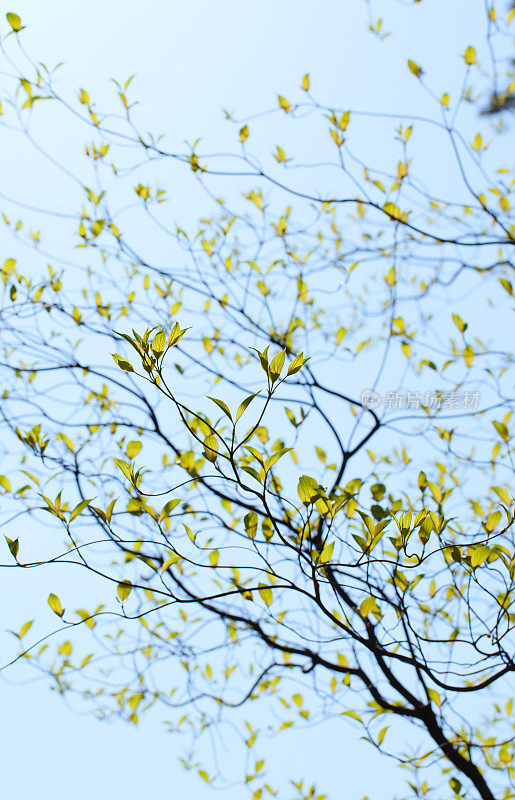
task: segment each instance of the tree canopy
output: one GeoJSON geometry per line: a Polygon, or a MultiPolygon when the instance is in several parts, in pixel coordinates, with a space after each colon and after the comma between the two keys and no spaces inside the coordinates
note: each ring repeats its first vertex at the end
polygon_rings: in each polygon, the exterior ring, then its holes
{"type": "MultiPolygon", "coordinates": [[[[13,257],[3,237],[1,340],[3,473],[0,480],[5,538],[3,569],[87,571],[103,599],[97,606],[52,592],[47,601],[58,620],[42,639],[33,637],[30,620],[16,633],[20,658],[45,674],[61,694],[77,696],[102,717],[118,715],[136,724],[147,709],[157,709],[174,735],[185,732],[188,744],[211,736],[213,759],[202,764],[190,753],[183,762],[215,786],[241,773],[217,751],[218,729],[242,744],[243,781],[254,800],[285,791],[269,782],[259,750],[263,736],[338,719],[408,770],[408,797],[515,798],[513,728],[515,557],[511,432],[513,364],[507,333],[513,308],[514,166],[507,162],[504,112],[513,94],[509,56],[515,12],[487,7],[485,39],[456,56],[463,86],[457,97],[439,89],[409,53],[405,69],[427,100],[427,115],[324,105],[306,73],[294,95],[279,94],[273,107],[244,118],[227,111],[227,149],[214,153],[200,141],[169,151],[165,137],[147,132],[133,79],[115,83],[113,108],[106,109],[83,87],[71,98],[59,88],[60,69],[37,63],[23,48],[24,21],[10,11],[3,37],[2,126],[21,135],[81,189],[81,207],[58,212],[25,204],[22,220],[4,211],[4,231],[31,249],[27,258],[13,257]],[[38,114],[74,120],[83,150],[73,169],[39,143],[38,114]],[[170,217],[166,195],[178,169],[202,211],[195,229],[170,217]],[[24,543],[25,520],[32,516],[47,527],[44,541],[24,543]],[[503,86],[495,114],[483,114],[488,97],[499,98],[503,86]],[[50,235],[31,226],[48,213],[50,235]],[[258,700],[269,718],[252,717],[258,700]]],[[[291,776],[297,798],[324,797],[323,775],[291,776]]],[[[371,15],[370,30],[381,38],[383,26],[371,15]]]]}

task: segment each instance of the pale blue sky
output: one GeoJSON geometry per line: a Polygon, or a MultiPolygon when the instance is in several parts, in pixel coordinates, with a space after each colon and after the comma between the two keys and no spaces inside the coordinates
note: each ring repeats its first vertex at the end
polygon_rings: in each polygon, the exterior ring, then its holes
{"type": "MultiPolygon", "coordinates": [[[[191,0],[188,4],[161,0],[144,4],[130,0],[91,0],[86,4],[21,0],[9,9],[20,14],[28,29],[24,33],[25,47],[37,61],[67,63],[62,77],[67,87],[86,86],[92,95],[104,93],[108,77],[123,79],[137,72],[134,92],[143,102],[150,127],[167,133],[170,147],[199,136],[216,147],[224,106],[243,115],[274,105],[276,94],[295,93],[302,75],[309,71],[315,92],[322,102],[345,107],[417,113],[426,108],[426,100],[406,69],[406,58],[411,56],[426,67],[439,91],[454,90],[459,82],[459,53],[476,38],[484,4],[478,0],[435,0],[410,6],[389,2],[377,3],[378,14],[385,17],[385,28],[394,32],[381,46],[366,30],[366,6],[361,0],[331,0],[318,4],[305,0],[265,1],[258,4],[191,0]]],[[[183,773],[175,758],[181,746],[151,717],[135,729],[119,722],[107,725],[72,712],[41,683],[17,684],[18,675],[13,669],[0,682],[3,778],[4,793],[19,800],[61,798],[71,795],[78,800],[94,797],[114,800],[191,795],[200,800],[214,796],[197,777],[183,773]]],[[[320,781],[320,788],[333,798],[381,800],[402,788],[402,775],[364,743],[355,741],[356,730],[350,726],[332,725],[309,732],[286,734],[280,740],[280,758],[274,757],[274,772],[320,781]],[[304,769],[307,753],[317,768],[304,769]]],[[[58,591],[65,578],[33,573],[3,575],[0,627],[19,628],[27,618],[40,617],[49,591],[58,591]]],[[[25,169],[22,176],[13,154],[14,141],[5,139],[0,149],[1,182],[17,198],[61,208],[66,202],[66,190],[25,169]]],[[[188,196],[179,201],[190,221],[196,217],[196,209],[188,207],[188,196]]],[[[54,131],[66,152],[71,131],[54,131]]],[[[243,797],[239,788],[220,795],[230,800],[243,797]]]]}

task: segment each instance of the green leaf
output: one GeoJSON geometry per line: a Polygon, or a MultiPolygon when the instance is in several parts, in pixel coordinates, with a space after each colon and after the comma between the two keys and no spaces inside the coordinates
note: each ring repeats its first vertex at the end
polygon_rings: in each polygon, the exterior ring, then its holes
{"type": "Polygon", "coordinates": [[[441,700],[440,696],[437,691],[431,688],[427,688],[427,693],[429,697],[437,706],[441,706],[441,700]]]}
{"type": "Polygon", "coordinates": [[[382,743],[388,730],[388,726],[382,728],[378,735],[378,745],[379,747],[382,743]]]}
{"type": "Polygon", "coordinates": [[[503,422],[493,421],[492,423],[496,430],[499,434],[501,438],[504,442],[508,442],[509,438],[509,432],[507,426],[503,422]]]}
{"type": "Polygon", "coordinates": [[[413,61],[414,60],[408,59],[408,66],[410,70],[416,77],[420,77],[423,73],[423,72],[422,68],[413,61]]]}
{"type": "Polygon", "coordinates": [[[500,487],[492,487],[492,488],[503,502],[508,506],[512,505],[511,504],[511,500],[510,496],[506,490],[500,487]]]}
{"type": "Polygon", "coordinates": [[[111,354],[114,360],[118,367],[124,371],[129,372],[134,372],[134,369],[130,363],[122,357],[117,354],[111,354]]]}
{"type": "Polygon", "coordinates": [[[471,556],[471,565],[474,569],[482,564],[487,559],[490,554],[490,549],[487,545],[483,545],[477,547],[473,552],[471,556]]]}
{"type": "Polygon", "coordinates": [[[160,330],[155,336],[153,340],[151,345],[153,353],[158,357],[164,352],[166,345],[166,335],[164,330],[160,330]]]}
{"type": "Polygon", "coordinates": [[[6,539],[7,544],[12,556],[13,556],[16,560],[19,549],[19,539],[12,540],[6,536],[3,537],[6,539]]]}
{"type": "Polygon", "coordinates": [[[72,511],[70,515],[69,522],[71,523],[75,518],[79,516],[86,507],[92,502],[93,498],[89,499],[86,499],[80,502],[72,511]]]}
{"type": "Polygon", "coordinates": [[[53,612],[60,617],[62,617],[64,613],[64,610],[61,604],[61,602],[58,596],[52,593],[48,596],[48,603],[53,612]]]}
{"type": "Polygon", "coordinates": [[[174,565],[178,562],[180,557],[176,554],[173,555],[166,560],[165,560],[161,568],[161,571],[164,572],[168,570],[170,566],[174,565]]]}
{"type": "Polygon", "coordinates": [[[335,543],[333,540],[333,542],[325,546],[322,551],[320,557],[320,563],[326,563],[330,562],[334,549],[335,543]]]}
{"type": "Polygon", "coordinates": [[[126,462],[119,459],[114,459],[114,462],[116,465],[122,472],[127,479],[132,483],[133,478],[132,469],[131,465],[126,462]]]}
{"type": "Polygon", "coordinates": [[[361,603],[360,608],[360,612],[363,617],[367,617],[376,607],[376,599],[372,596],[370,596],[361,603]]]}
{"type": "Polygon", "coordinates": [[[453,313],[452,316],[454,323],[460,332],[464,333],[468,326],[459,315],[453,313]]]}
{"type": "Polygon", "coordinates": [[[132,590],[132,583],[128,580],[124,580],[119,583],[117,587],[117,593],[119,597],[122,602],[126,600],[129,596],[132,590]]]}
{"type": "Polygon", "coordinates": [[[363,722],[362,719],[358,713],[354,711],[346,711],[341,713],[344,715],[351,717],[351,718],[356,720],[361,723],[363,722]]]}
{"type": "Polygon", "coordinates": [[[288,100],[284,97],[280,95],[278,95],[278,102],[281,109],[287,113],[291,110],[291,106],[288,100]]]}
{"type": "Polygon", "coordinates": [[[264,475],[265,474],[260,474],[257,470],[251,467],[247,466],[242,466],[241,469],[256,479],[259,483],[263,483],[264,475]]]}
{"type": "Polygon", "coordinates": [[[18,32],[22,29],[21,19],[18,14],[11,12],[6,13],[6,18],[11,27],[13,31],[18,32]]]}
{"type": "Polygon", "coordinates": [[[129,459],[133,459],[138,455],[142,448],[142,443],[139,441],[128,441],[126,449],[126,454],[129,459]]]}
{"type": "Polygon", "coordinates": [[[168,342],[168,346],[171,347],[177,345],[182,338],[185,333],[189,328],[181,329],[178,323],[176,322],[169,336],[168,342]]]}
{"type": "Polygon", "coordinates": [[[166,503],[162,510],[160,515],[159,520],[162,521],[170,515],[170,514],[181,501],[180,499],[172,499],[166,503]]]}
{"type": "Polygon", "coordinates": [[[272,538],[274,533],[274,527],[272,521],[269,517],[265,517],[262,521],[261,525],[263,536],[268,543],[272,538]]]}
{"type": "Polygon", "coordinates": [[[300,477],[298,484],[298,494],[301,501],[304,505],[309,506],[316,498],[318,494],[318,483],[314,478],[304,475],[300,477]]]}
{"type": "MultiPolygon", "coordinates": [[[[84,609],[77,609],[76,613],[80,616],[85,624],[91,629],[95,628],[96,623],[94,619],[91,617],[94,616],[84,609]]],[[[100,608],[94,613],[98,613],[101,607],[100,608]]]]}
{"type": "Polygon", "coordinates": [[[217,437],[213,435],[208,435],[204,440],[204,451],[203,456],[211,462],[215,462],[217,458],[219,445],[217,437]]]}
{"type": "Polygon", "coordinates": [[[264,464],[265,471],[269,471],[282,456],[287,452],[291,451],[293,448],[282,448],[267,458],[264,464]]]}
{"type": "Polygon", "coordinates": [[[331,503],[326,493],[323,488],[319,485],[317,488],[316,505],[317,510],[321,515],[325,515],[331,512],[331,503]]]}
{"type": "Polygon", "coordinates": [[[134,711],[144,697],[145,696],[141,693],[136,693],[129,697],[128,702],[129,707],[134,711]]]}
{"type": "Polygon", "coordinates": [[[258,588],[259,593],[268,608],[270,606],[273,600],[273,594],[271,588],[262,584],[260,584],[258,588]]]}
{"type": "Polygon", "coordinates": [[[20,639],[23,638],[30,629],[34,621],[35,620],[29,620],[22,625],[19,635],[20,639]]]}
{"type": "Polygon", "coordinates": [[[506,279],[502,278],[499,278],[499,281],[505,290],[511,296],[513,296],[513,287],[511,283],[511,282],[506,279]]]}
{"type": "Polygon", "coordinates": [[[465,363],[467,367],[471,367],[473,363],[475,356],[475,354],[473,348],[469,345],[467,345],[464,350],[463,353],[465,363]]]}
{"type": "Polygon", "coordinates": [[[243,400],[238,409],[236,415],[236,421],[238,421],[247,408],[255,397],[256,397],[258,393],[254,393],[243,400]]]}
{"type": "Polygon", "coordinates": [[[476,51],[474,47],[470,46],[466,48],[466,49],[462,57],[467,65],[469,66],[475,63],[476,59],[476,51]]]}
{"type": "Polygon", "coordinates": [[[0,486],[7,492],[11,492],[11,486],[10,482],[8,478],[2,475],[0,475],[0,486]]]}
{"type": "MultiPolygon", "coordinates": [[[[391,217],[398,220],[402,219],[402,213],[398,206],[392,202],[388,201],[383,204],[383,210],[391,217]]],[[[392,286],[393,279],[395,276],[395,271],[392,266],[391,273],[393,269],[393,275],[392,279],[388,281],[392,286]]]]}
{"type": "Polygon", "coordinates": [[[73,443],[71,439],[65,434],[61,433],[59,433],[56,438],[56,441],[59,440],[63,441],[66,446],[72,453],[75,452],[75,448],[73,443]]]}
{"type": "Polygon", "coordinates": [[[350,117],[350,111],[345,111],[341,116],[338,125],[339,128],[344,131],[347,129],[349,123],[350,117]]]}
{"type": "Polygon", "coordinates": [[[289,376],[297,373],[304,365],[309,359],[308,358],[304,359],[302,352],[292,360],[288,368],[287,375],[289,376]]]}
{"type": "Polygon", "coordinates": [[[260,362],[262,368],[267,375],[268,375],[269,366],[268,361],[268,355],[269,345],[261,352],[254,348],[250,348],[257,352],[260,362]]]}
{"type": "Polygon", "coordinates": [[[207,399],[209,399],[217,405],[228,417],[232,422],[232,416],[230,411],[226,403],[223,401],[219,399],[213,397],[207,396],[207,399]]]}
{"type": "Polygon", "coordinates": [[[284,365],[285,359],[285,355],[286,351],[283,350],[275,356],[270,363],[269,369],[269,373],[271,381],[274,382],[279,378],[284,365]]]}
{"type": "Polygon", "coordinates": [[[501,519],[502,515],[500,511],[495,511],[489,515],[485,523],[485,527],[488,533],[492,532],[495,528],[501,519]]]}
{"type": "Polygon", "coordinates": [[[258,522],[258,518],[256,512],[250,511],[245,515],[244,520],[245,529],[247,534],[249,538],[254,539],[257,531],[258,522]]]}

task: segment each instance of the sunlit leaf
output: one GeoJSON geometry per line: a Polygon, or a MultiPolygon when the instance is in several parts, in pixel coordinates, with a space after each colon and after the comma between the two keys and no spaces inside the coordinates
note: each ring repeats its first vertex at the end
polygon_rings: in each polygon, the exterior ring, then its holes
{"type": "Polygon", "coordinates": [[[119,583],[117,587],[117,592],[118,596],[122,602],[126,600],[129,596],[132,590],[132,584],[129,580],[124,580],[119,583]]]}
{"type": "Polygon", "coordinates": [[[64,613],[64,610],[61,604],[61,602],[58,596],[52,593],[48,596],[48,603],[53,612],[60,617],[62,617],[64,613]]]}

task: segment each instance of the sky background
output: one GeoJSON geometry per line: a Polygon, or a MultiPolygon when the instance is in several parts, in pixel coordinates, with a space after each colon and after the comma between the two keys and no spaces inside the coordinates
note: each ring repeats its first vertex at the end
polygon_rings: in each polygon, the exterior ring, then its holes
{"type": "MultiPolygon", "coordinates": [[[[296,92],[302,75],[308,71],[318,98],[334,106],[421,114],[427,107],[427,100],[405,66],[409,56],[425,67],[438,91],[453,91],[462,78],[459,54],[482,34],[483,4],[480,0],[426,1],[412,6],[393,2],[376,3],[375,9],[392,35],[381,44],[367,30],[366,4],[358,0],[327,0],[322,5],[296,0],[247,4],[232,2],[153,2],[143,5],[132,0],[91,0],[86,4],[24,0],[4,10],[17,12],[28,27],[24,34],[24,45],[33,58],[50,64],[64,60],[63,85],[73,91],[85,85],[92,96],[103,96],[111,76],[122,81],[135,72],[134,94],[142,101],[149,129],[166,132],[171,148],[201,135],[206,142],[217,141],[224,107],[245,115],[274,105],[277,92],[287,96],[296,92]]],[[[185,774],[175,760],[182,744],[166,733],[155,716],[143,720],[137,728],[120,722],[105,724],[68,708],[43,682],[23,682],[15,668],[0,677],[2,778],[5,794],[20,800],[58,798],[71,794],[78,800],[94,796],[114,800],[191,795],[201,800],[214,796],[196,775],[185,774]]],[[[316,780],[330,798],[381,800],[402,790],[402,774],[364,743],[356,740],[355,728],[330,723],[325,728],[281,734],[280,757],[269,746],[275,773],[316,780]],[[317,766],[305,769],[308,760],[317,766]]],[[[0,628],[18,629],[27,618],[42,618],[42,631],[51,620],[45,604],[49,591],[59,592],[69,578],[14,572],[1,580],[0,628]]],[[[0,129],[0,175],[11,196],[57,209],[66,207],[68,188],[23,165],[16,159],[17,143],[0,129]]],[[[73,153],[73,129],[59,128],[48,133],[62,144],[63,154],[73,153]]],[[[190,221],[198,215],[190,197],[177,193],[176,202],[190,221]]],[[[242,798],[240,787],[218,795],[229,800],[242,798]]],[[[435,148],[426,154],[436,170],[440,155],[435,148]]]]}

